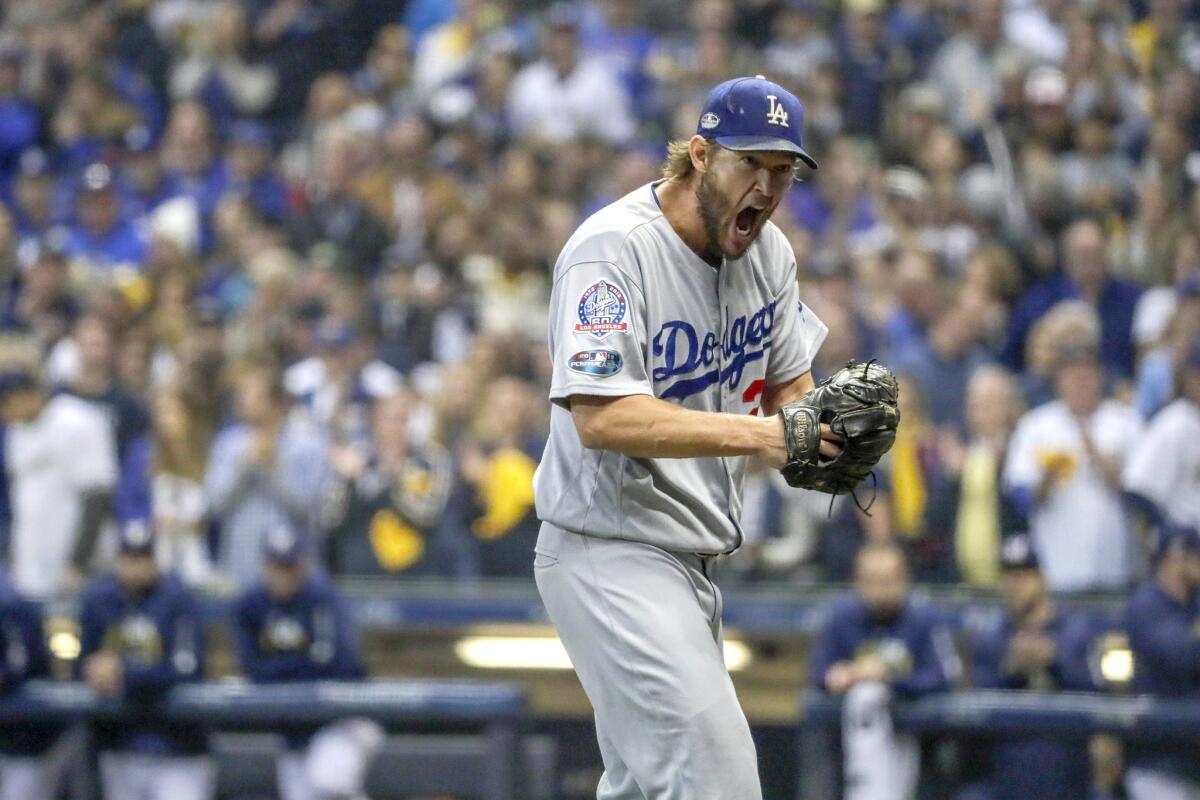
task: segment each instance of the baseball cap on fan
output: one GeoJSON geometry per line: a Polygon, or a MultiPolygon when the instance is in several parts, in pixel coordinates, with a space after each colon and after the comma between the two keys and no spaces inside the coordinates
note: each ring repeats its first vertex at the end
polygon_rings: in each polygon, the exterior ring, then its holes
{"type": "Polygon", "coordinates": [[[706,98],[698,124],[697,134],[714,140],[723,147],[732,150],[768,150],[794,153],[809,167],[817,169],[817,162],[803,149],[802,134],[805,112],[802,104],[795,95],[761,75],[742,77],[723,82],[712,89],[706,98]]]}

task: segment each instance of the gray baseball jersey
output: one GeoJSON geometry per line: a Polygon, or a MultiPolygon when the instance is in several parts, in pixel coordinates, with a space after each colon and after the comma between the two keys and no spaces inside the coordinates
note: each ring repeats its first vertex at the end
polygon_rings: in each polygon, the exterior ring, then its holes
{"type": "Polygon", "coordinates": [[[549,325],[549,347],[553,364],[551,430],[534,482],[538,518],[575,533],[643,542],[676,551],[710,554],[729,552],[741,545],[740,514],[745,457],[670,459],[644,459],[582,447],[566,403],[571,395],[609,396],[650,395],[699,411],[757,414],[764,388],[785,383],[807,372],[828,328],[799,301],[795,255],[783,234],[770,222],[742,257],[714,269],[682,241],[662,213],[651,183],[638,189],[589,217],[567,242],[555,266],[549,325]]]}

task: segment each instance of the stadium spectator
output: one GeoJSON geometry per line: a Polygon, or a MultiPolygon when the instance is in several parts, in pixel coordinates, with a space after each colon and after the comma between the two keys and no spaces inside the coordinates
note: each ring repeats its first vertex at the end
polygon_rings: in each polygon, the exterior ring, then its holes
{"type": "Polygon", "coordinates": [[[1138,439],[1143,422],[1133,408],[1104,396],[1101,368],[1094,350],[1080,349],[1060,354],[1054,376],[1055,400],[1032,409],[1021,417],[1013,434],[1004,469],[1004,483],[1011,498],[1029,519],[1030,531],[1049,587],[1056,592],[1127,588],[1135,575],[1139,562],[1120,493],[1121,468],[1138,439]]]}
{"type": "Polygon", "coordinates": [[[224,127],[236,117],[255,115],[264,111],[271,102],[278,87],[278,76],[270,64],[256,63],[249,57],[250,39],[246,7],[239,2],[220,2],[212,5],[207,11],[209,18],[204,26],[198,27],[188,41],[189,51],[172,69],[170,77],[171,94],[177,99],[197,99],[203,102],[219,127],[224,127]]]}
{"type": "Polygon", "coordinates": [[[163,168],[158,147],[160,143],[151,129],[143,123],[138,123],[128,129],[122,137],[123,150],[119,164],[119,189],[123,208],[132,219],[142,218],[175,194],[175,188],[163,168]]]}
{"type": "MultiPolygon", "coordinates": [[[[48,678],[50,674],[50,657],[43,628],[41,607],[18,594],[6,571],[0,570],[0,690],[0,698],[19,690],[27,680],[48,678]]],[[[44,757],[60,733],[60,724],[32,721],[0,725],[0,800],[51,800],[51,784],[48,766],[44,757]]]]}
{"type": "MultiPolygon", "coordinates": [[[[131,523],[120,529],[118,554],[112,571],[93,579],[81,596],[78,675],[101,697],[120,698],[131,704],[153,707],[171,687],[202,679],[205,662],[205,628],[195,596],[173,575],[161,573],[155,563],[153,530],[144,523],[131,523]]],[[[123,719],[97,725],[96,734],[104,794],[111,800],[131,800],[135,798],[205,800],[213,795],[215,772],[207,756],[207,741],[201,726],[157,719],[151,713],[132,723],[123,719]]]]}
{"type": "MultiPolygon", "coordinates": [[[[1058,608],[1049,594],[1032,542],[1024,533],[1007,536],[1000,551],[1001,574],[1000,585],[1007,612],[993,625],[973,638],[972,649],[974,659],[973,686],[984,689],[1098,691],[1088,664],[1088,650],[1093,635],[1087,620],[1058,608]]],[[[1067,797],[1087,798],[1091,780],[1087,740],[1037,735],[1012,735],[988,740],[987,796],[993,800],[1054,800],[1067,797]]]]}
{"type": "Polygon", "coordinates": [[[251,206],[263,220],[279,224],[286,219],[290,202],[287,188],[280,177],[276,174],[272,164],[273,146],[269,131],[265,125],[251,120],[240,120],[231,124],[227,139],[228,145],[224,160],[226,174],[223,195],[242,196],[249,200],[251,206]]]}
{"type": "Polygon", "coordinates": [[[329,318],[318,325],[315,335],[318,354],[293,364],[284,372],[284,384],[289,393],[319,427],[337,444],[353,447],[363,447],[370,435],[368,422],[373,404],[399,392],[404,379],[394,368],[372,356],[375,349],[373,339],[367,336],[354,324],[329,318]]]}
{"type": "MultiPolygon", "coordinates": [[[[1195,635],[1197,615],[1197,594],[1200,590],[1200,535],[1195,528],[1164,525],[1158,529],[1152,575],[1133,592],[1126,609],[1125,622],[1134,656],[1133,691],[1165,698],[1192,699],[1200,697],[1200,644],[1195,635]]],[[[1194,800],[1200,796],[1200,764],[1187,744],[1130,738],[1126,743],[1128,765],[1126,788],[1131,800],[1194,800]]]]}
{"type": "Polygon", "coordinates": [[[930,323],[927,337],[912,338],[904,349],[895,348],[889,364],[894,370],[911,378],[927,400],[930,422],[940,428],[960,433],[964,429],[968,378],[977,368],[989,361],[984,341],[988,319],[984,298],[973,292],[962,291],[939,309],[936,316],[930,323]]]}
{"type": "Polygon", "coordinates": [[[1179,397],[1160,412],[1152,419],[1130,455],[1123,474],[1124,489],[1132,495],[1137,508],[1153,522],[1161,521],[1200,528],[1200,336],[1193,341],[1180,368],[1179,383],[1179,397]]]}
{"type": "Polygon", "coordinates": [[[1104,365],[1119,376],[1131,376],[1134,362],[1132,334],[1133,315],[1140,291],[1135,285],[1110,276],[1105,252],[1106,238],[1103,229],[1097,222],[1085,219],[1072,224],[1062,236],[1063,272],[1057,276],[1030,288],[1017,304],[1012,317],[1005,358],[1010,368],[1022,367],[1025,341],[1033,324],[1060,300],[1074,298],[1082,299],[1095,308],[1101,321],[1101,355],[1104,365]]]}
{"type": "Polygon", "coordinates": [[[50,232],[63,215],[57,203],[55,182],[56,176],[46,151],[32,146],[22,152],[19,159],[13,194],[12,208],[21,242],[25,244],[35,243],[50,232]]]}
{"type": "Polygon", "coordinates": [[[290,412],[288,399],[274,365],[248,362],[235,373],[233,390],[239,421],[221,431],[214,440],[204,479],[206,503],[221,529],[217,565],[240,584],[255,580],[260,570],[263,532],[281,525],[295,525],[302,531],[311,531],[316,523],[326,474],[326,442],[319,432],[309,423],[290,412]]]}
{"type": "Polygon", "coordinates": [[[175,572],[189,586],[202,586],[210,579],[213,569],[209,552],[207,507],[203,484],[206,461],[212,437],[202,412],[190,407],[184,394],[171,386],[156,392],[152,406],[152,434],[142,436],[133,443],[123,461],[114,505],[118,523],[151,520],[155,530],[156,558],[161,570],[175,572]]]}
{"type": "Polygon", "coordinates": [[[776,32],[764,53],[765,65],[776,79],[801,84],[812,81],[820,69],[833,63],[837,56],[834,43],[822,22],[820,5],[812,0],[790,0],[783,5],[774,21],[776,32]]]}
{"type": "Polygon", "coordinates": [[[474,65],[474,58],[484,38],[502,25],[504,12],[492,8],[481,0],[456,0],[442,22],[420,36],[413,58],[413,87],[420,99],[426,102],[440,90],[463,79],[474,65]]]}
{"type": "Polygon", "coordinates": [[[837,602],[829,611],[810,656],[810,682],[818,689],[845,697],[842,725],[846,798],[908,798],[916,791],[919,765],[918,743],[911,735],[895,732],[887,706],[892,698],[911,698],[951,689],[960,677],[960,667],[951,636],[932,608],[911,599],[909,572],[902,549],[892,543],[873,543],[862,547],[855,560],[854,594],[837,602]]]}
{"type": "Polygon", "coordinates": [[[147,243],[133,225],[122,218],[119,195],[116,190],[112,168],[106,164],[97,161],[85,169],[80,180],[78,200],[78,224],[70,229],[63,247],[75,263],[73,268],[92,281],[113,280],[126,284],[133,278],[128,272],[141,272],[148,254],[147,243]]]}
{"type": "Polygon", "coordinates": [[[580,52],[579,32],[580,12],[576,7],[558,3],[548,12],[542,44],[543,58],[523,68],[513,79],[508,104],[509,122],[515,135],[557,143],[589,137],[616,144],[626,143],[635,133],[635,120],[628,95],[616,76],[599,61],[591,59],[580,52]]]}
{"type": "MultiPolygon", "coordinates": [[[[1163,309],[1165,320],[1156,345],[1144,353],[1138,370],[1135,396],[1139,409],[1144,415],[1153,416],[1176,396],[1179,366],[1186,355],[1191,343],[1200,333],[1200,269],[1188,272],[1165,298],[1170,310],[1163,309]]],[[[1200,250],[1196,250],[1196,265],[1200,268],[1200,250]]]]}
{"type": "Polygon", "coordinates": [[[1096,311],[1082,300],[1065,300],[1059,302],[1033,325],[1026,346],[1026,371],[1020,374],[1023,394],[1027,406],[1035,407],[1051,401],[1055,398],[1054,377],[1057,366],[1064,353],[1100,348],[1101,324],[1096,311]]]}
{"type": "Polygon", "coordinates": [[[608,72],[619,79],[639,116],[644,116],[653,111],[650,101],[652,85],[646,69],[646,59],[656,43],[657,33],[641,23],[642,11],[634,0],[606,0],[592,16],[599,19],[585,20],[580,33],[583,52],[603,61],[608,72]]]}
{"type": "Polygon", "coordinates": [[[928,516],[935,511],[933,504],[944,481],[943,469],[938,452],[939,433],[929,418],[928,401],[923,391],[910,376],[902,373],[898,376],[899,388],[899,409],[903,421],[886,463],[886,480],[892,517],[891,532],[910,546],[911,565],[914,573],[921,580],[947,580],[946,570],[952,570],[950,529],[934,529],[926,523],[928,516]]]}
{"type": "Polygon", "coordinates": [[[881,0],[855,0],[847,4],[837,40],[838,70],[843,75],[845,112],[844,124],[846,132],[873,135],[880,133],[885,106],[883,96],[893,83],[906,77],[900,71],[908,61],[888,38],[884,17],[885,5],[881,0]]]}
{"type": "Polygon", "coordinates": [[[26,55],[23,49],[14,43],[4,43],[0,48],[0,120],[4,120],[0,128],[0,181],[4,188],[2,194],[7,195],[11,179],[16,172],[20,154],[35,143],[40,125],[40,115],[35,105],[24,96],[22,90],[23,61],[26,55]]]}
{"type": "Polygon", "coordinates": [[[204,222],[208,223],[221,197],[224,179],[224,170],[217,156],[213,120],[204,105],[194,101],[187,101],[173,105],[161,146],[162,160],[177,194],[191,198],[195,202],[204,222]]]}
{"type": "Polygon", "coordinates": [[[289,226],[292,244],[300,253],[308,254],[318,243],[327,242],[333,245],[346,263],[348,271],[358,276],[374,274],[389,243],[387,227],[358,196],[355,189],[356,179],[360,178],[368,162],[367,140],[345,128],[330,133],[318,144],[315,173],[307,192],[308,207],[306,211],[293,217],[289,226]]]}
{"type": "Polygon", "coordinates": [[[51,239],[39,242],[30,242],[27,249],[29,262],[23,271],[20,289],[12,317],[5,329],[28,334],[42,352],[70,332],[72,321],[78,313],[78,300],[69,289],[67,262],[59,244],[51,239]]]}
{"type": "MultiPolygon", "coordinates": [[[[362,680],[364,675],[357,634],[346,603],[325,574],[312,564],[304,538],[288,525],[270,527],[262,542],[264,560],[261,577],[240,596],[234,614],[234,643],[242,670],[253,683],[275,683],[326,680],[362,680]]],[[[347,746],[359,752],[378,744],[379,733],[368,722],[322,729],[312,726],[282,724],[287,748],[276,760],[278,791],[283,800],[307,800],[329,796],[359,797],[362,785],[337,793],[323,790],[330,782],[337,784],[343,777],[319,762],[328,747],[318,744],[330,737],[346,741],[347,746]]]]}
{"type": "Polygon", "coordinates": [[[370,446],[342,445],[331,450],[333,477],[323,516],[326,527],[324,548],[328,566],[336,575],[457,575],[469,570],[469,541],[441,538],[456,531],[437,527],[450,494],[452,474],[449,454],[433,442],[414,444],[409,418],[415,401],[402,392],[377,401],[373,407],[370,446]]]}
{"type": "Polygon", "coordinates": [[[91,566],[109,511],[117,473],[116,449],[110,421],[91,403],[69,395],[50,395],[40,384],[36,360],[22,341],[4,343],[5,352],[0,358],[0,413],[5,425],[4,457],[12,501],[12,523],[9,555],[13,580],[19,591],[36,599],[47,599],[64,590],[78,590],[91,566]]]}
{"type": "Polygon", "coordinates": [[[930,68],[930,77],[942,92],[953,123],[960,133],[968,133],[974,130],[978,111],[981,106],[995,107],[1000,99],[1003,73],[1008,70],[1019,70],[1030,60],[1028,55],[1006,37],[1004,27],[1004,0],[972,0],[961,8],[966,14],[966,25],[940,48],[930,68]]]}
{"type": "Polygon", "coordinates": [[[50,357],[50,365],[60,382],[57,390],[93,404],[109,420],[119,459],[124,457],[133,441],[145,433],[148,427],[148,413],[138,397],[126,390],[117,379],[117,348],[116,335],[110,321],[96,313],[85,313],[76,320],[72,337],[61,341],[50,357]]]}
{"type": "Polygon", "coordinates": [[[1011,436],[1023,409],[1016,378],[999,366],[980,367],[973,373],[967,385],[966,400],[967,436],[965,441],[952,432],[942,435],[938,443],[938,453],[944,477],[939,494],[930,500],[929,529],[952,531],[954,560],[959,581],[978,587],[995,587],[1000,575],[1000,545],[1002,538],[1018,531],[1023,525],[1022,516],[1003,491],[1002,474],[1011,436]]]}
{"type": "Polygon", "coordinates": [[[536,541],[540,524],[535,515],[533,505],[533,477],[537,464],[534,455],[543,447],[545,434],[534,417],[534,400],[528,387],[517,378],[505,376],[495,378],[482,389],[491,409],[487,412],[477,409],[467,434],[457,447],[457,474],[442,524],[451,528],[439,536],[452,536],[458,531],[468,530],[475,541],[480,573],[486,577],[533,577],[533,564],[528,555],[536,541]]]}

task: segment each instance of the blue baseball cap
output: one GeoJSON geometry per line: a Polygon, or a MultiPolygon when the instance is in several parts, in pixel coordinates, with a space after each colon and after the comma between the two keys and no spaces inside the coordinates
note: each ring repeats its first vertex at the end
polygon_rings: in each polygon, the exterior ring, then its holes
{"type": "Polygon", "coordinates": [[[1175,547],[1189,551],[1200,552],[1200,532],[1194,527],[1178,524],[1164,523],[1157,528],[1154,543],[1154,557],[1156,561],[1160,559],[1175,547]]]}
{"type": "Polygon", "coordinates": [[[802,132],[804,121],[804,107],[795,95],[761,75],[737,78],[719,84],[710,91],[705,101],[696,131],[698,135],[715,140],[721,146],[731,150],[768,150],[794,153],[809,167],[816,169],[818,164],[802,147],[802,132]]]}
{"type": "Polygon", "coordinates": [[[267,530],[263,538],[263,551],[265,559],[272,563],[283,565],[293,565],[299,562],[304,555],[304,542],[299,532],[289,525],[281,524],[267,530]]]}
{"type": "Polygon", "coordinates": [[[149,555],[153,553],[154,547],[154,536],[152,527],[148,521],[141,519],[135,519],[127,522],[121,526],[118,532],[118,551],[127,555],[149,555]]]}
{"type": "Polygon", "coordinates": [[[1031,538],[1027,534],[1021,533],[1005,537],[1000,548],[1000,567],[1005,570],[1022,569],[1037,569],[1039,565],[1038,557],[1031,538]]]}

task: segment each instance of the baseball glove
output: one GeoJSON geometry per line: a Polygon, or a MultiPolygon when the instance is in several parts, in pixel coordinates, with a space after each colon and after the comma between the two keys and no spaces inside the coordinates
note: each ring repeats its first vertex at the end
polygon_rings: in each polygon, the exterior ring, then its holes
{"type": "Polygon", "coordinates": [[[852,362],[819,384],[798,401],[786,404],[781,409],[788,460],[781,472],[790,485],[835,494],[851,491],[857,487],[894,443],[900,418],[898,407],[898,386],[895,376],[888,368],[873,361],[861,365],[852,362]],[[823,460],[819,453],[821,423],[826,423],[843,439],[841,456],[831,460],[823,460]]]}

